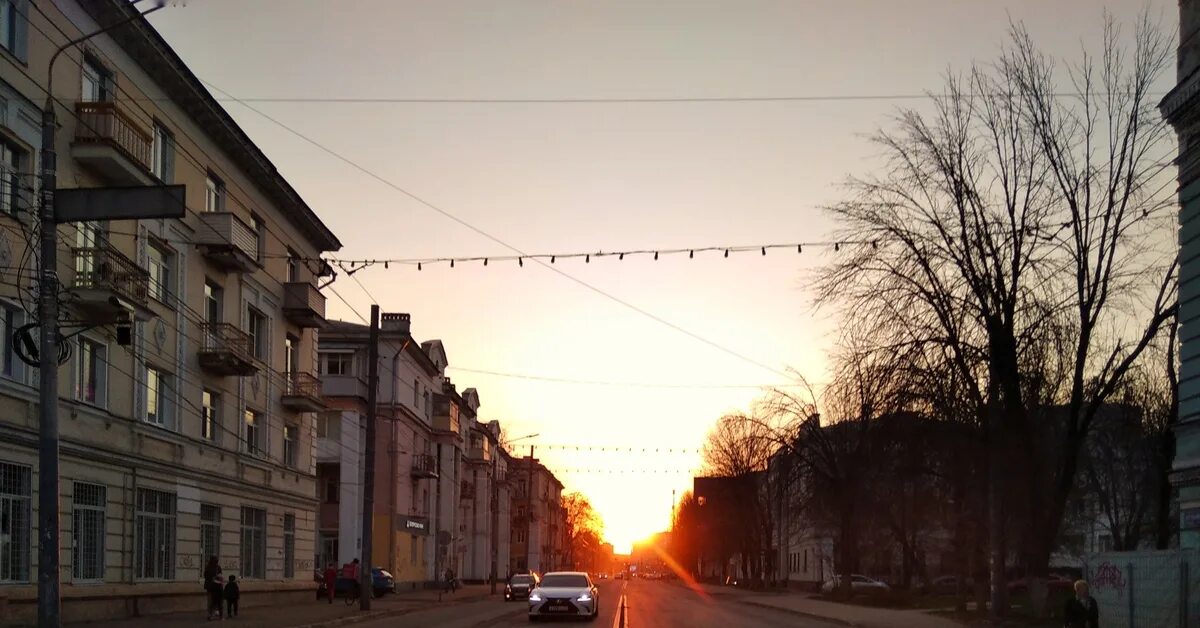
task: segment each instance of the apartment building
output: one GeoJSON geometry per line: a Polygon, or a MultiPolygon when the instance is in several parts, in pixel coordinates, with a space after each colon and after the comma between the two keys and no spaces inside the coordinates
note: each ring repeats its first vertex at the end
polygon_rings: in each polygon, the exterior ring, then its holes
{"type": "Polygon", "coordinates": [[[53,89],[59,125],[56,146],[60,188],[172,184],[186,185],[186,214],[182,219],[120,220],[63,225],[59,229],[65,362],[60,372],[63,613],[68,621],[198,608],[202,565],[211,556],[243,581],[243,605],[310,597],[316,514],[313,436],[316,412],[324,407],[314,375],[317,329],[324,324],[324,298],[314,284],[326,269],[314,259],[340,247],[338,240],[128,0],[0,1],[0,149],[5,177],[0,189],[0,306],[4,328],[0,379],[0,584],[8,601],[7,621],[24,622],[33,617],[36,596],[37,372],[19,359],[11,332],[33,319],[30,236],[35,210],[41,104],[45,102],[49,60],[60,43],[128,18],[133,21],[63,52],[54,68],[53,89]]]}
{"type": "MultiPolygon", "coordinates": [[[[440,341],[417,342],[410,334],[411,317],[405,313],[383,313],[380,322],[378,376],[372,563],[391,571],[399,588],[412,588],[435,578],[432,508],[438,495],[440,468],[432,454],[434,399],[442,387],[447,360],[440,341]]],[[[318,350],[323,393],[333,408],[318,420],[316,472],[319,486],[318,563],[341,565],[359,556],[362,536],[362,475],[367,413],[369,326],[335,320],[323,331],[318,350]]]]}
{"type": "MultiPolygon", "coordinates": [[[[460,519],[465,549],[460,577],[467,582],[486,582],[492,577],[493,540],[494,516],[498,516],[498,501],[500,496],[498,451],[501,426],[497,420],[485,424],[472,419],[466,428],[467,438],[463,485],[460,502],[460,519]]],[[[465,392],[476,394],[473,389],[465,392]]]]}
{"type": "Polygon", "coordinates": [[[563,486],[553,473],[536,459],[527,456],[513,464],[508,471],[512,489],[511,550],[510,573],[536,572],[542,573],[563,567],[565,547],[563,536],[565,532],[565,515],[561,500],[563,486]]]}

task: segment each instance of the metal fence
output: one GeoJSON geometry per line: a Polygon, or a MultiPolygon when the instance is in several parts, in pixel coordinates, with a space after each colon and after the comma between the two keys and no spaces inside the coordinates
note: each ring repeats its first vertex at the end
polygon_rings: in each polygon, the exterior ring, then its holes
{"type": "Polygon", "coordinates": [[[1200,554],[1194,550],[1167,550],[1161,551],[1108,552],[1088,555],[1084,567],[1085,579],[1089,582],[1091,594],[1098,602],[1100,613],[1100,624],[1106,628],[1200,628],[1200,554]]]}

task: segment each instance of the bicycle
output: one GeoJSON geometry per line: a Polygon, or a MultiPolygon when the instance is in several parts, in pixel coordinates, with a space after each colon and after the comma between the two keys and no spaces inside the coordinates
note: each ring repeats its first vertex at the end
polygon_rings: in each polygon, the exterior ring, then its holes
{"type": "Polygon", "coordinates": [[[348,607],[359,601],[360,595],[360,583],[354,580],[344,596],[344,602],[348,607]]]}

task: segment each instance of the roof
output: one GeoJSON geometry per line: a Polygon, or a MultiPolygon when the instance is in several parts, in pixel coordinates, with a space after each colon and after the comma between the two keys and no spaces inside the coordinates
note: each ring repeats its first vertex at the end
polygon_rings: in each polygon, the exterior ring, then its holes
{"type": "Polygon", "coordinates": [[[282,214],[292,223],[321,251],[337,251],[343,245],[259,148],[216,100],[200,80],[145,18],[139,16],[139,8],[127,0],[96,0],[78,3],[100,24],[114,24],[121,20],[133,18],[131,22],[108,33],[170,98],[246,173],[265,196],[278,206],[282,214]]]}

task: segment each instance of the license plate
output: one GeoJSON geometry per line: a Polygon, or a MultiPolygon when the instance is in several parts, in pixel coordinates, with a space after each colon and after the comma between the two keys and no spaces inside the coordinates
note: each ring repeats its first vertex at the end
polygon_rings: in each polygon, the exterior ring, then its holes
{"type": "Polygon", "coordinates": [[[549,604],[546,609],[549,612],[567,612],[570,608],[564,604],[549,604]]]}

